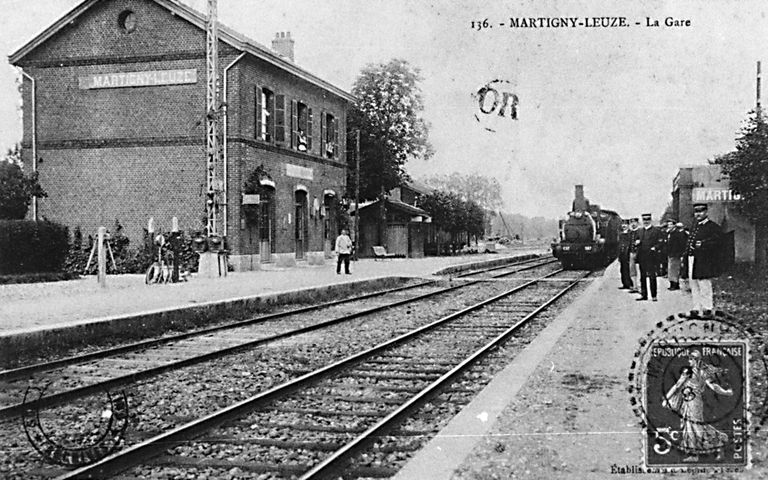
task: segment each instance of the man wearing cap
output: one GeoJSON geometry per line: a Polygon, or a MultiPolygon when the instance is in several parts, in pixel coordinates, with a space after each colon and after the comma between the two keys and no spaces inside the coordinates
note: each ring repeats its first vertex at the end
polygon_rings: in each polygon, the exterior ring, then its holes
{"type": "Polygon", "coordinates": [[[621,282],[622,286],[618,289],[632,289],[634,285],[630,271],[629,261],[630,259],[630,237],[629,226],[627,222],[623,220],[622,225],[622,230],[619,235],[618,252],[618,256],[620,267],[621,282]]]}
{"type": "Polygon", "coordinates": [[[708,206],[704,203],[695,203],[694,208],[694,215],[695,223],[689,237],[686,252],[688,263],[689,282],[690,282],[693,301],[693,309],[704,312],[713,310],[713,296],[711,278],[719,276],[719,258],[722,236],[721,228],[718,224],[708,219],[708,206]]]}
{"type": "Polygon", "coordinates": [[[662,234],[660,229],[651,225],[652,217],[650,213],[642,214],[643,228],[639,229],[638,239],[637,260],[640,267],[641,297],[637,299],[639,301],[648,300],[648,288],[647,283],[649,283],[651,296],[653,301],[657,301],[657,282],[656,278],[657,274],[658,258],[662,240],[662,234]]]}
{"type": "Polygon", "coordinates": [[[633,285],[630,289],[630,293],[638,293],[637,286],[639,283],[639,277],[637,265],[637,250],[639,230],[638,227],[639,220],[637,217],[630,219],[629,238],[630,245],[629,266],[629,273],[631,280],[632,278],[633,285]]]}
{"type": "Polygon", "coordinates": [[[682,223],[676,223],[671,219],[667,222],[673,224],[667,235],[667,241],[666,245],[667,249],[668,279],[670,284],[668,290],[680,290],[680,271],[682,258],[685,253],[688,240],[688,236],[683,227],[682,223]]]}

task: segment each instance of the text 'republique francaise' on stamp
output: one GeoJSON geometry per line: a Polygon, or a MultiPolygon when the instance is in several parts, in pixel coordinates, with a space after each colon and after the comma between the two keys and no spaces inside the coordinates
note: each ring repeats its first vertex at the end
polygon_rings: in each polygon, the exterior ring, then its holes
{"type": "Polygon", "coordinates": [[[750,329],[744,328],[737,319],[722,312],[704,316],[692,312],[658,322],[640,341],[631,366],[628,389],[633,409],[643,428],[642,440],[643,464],[646,472],[730,472],[750,468],[750,438],[762,428],[768,405],[765,390],[754,392],[751,386],[764,384],[768,373],[765,357],[768,352],[763,339],[750,329]]]}

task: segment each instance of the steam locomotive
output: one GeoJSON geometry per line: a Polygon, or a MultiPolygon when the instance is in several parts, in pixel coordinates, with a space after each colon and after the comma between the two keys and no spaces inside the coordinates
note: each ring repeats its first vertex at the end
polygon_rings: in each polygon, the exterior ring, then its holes
{"type": "Polygon", "coordinates": [[[621,217],[614,211],[602,209],[597,205],[591,205],[584,196],[583,185],[576,185],[573,206],[566,219],[560,221],[560,241],[552,244],[552,253],[561,263],[564,269],[583,268],[596,268],[607,265],[616,258],[618,251],[618,240],[621,227],[621,217]]]}

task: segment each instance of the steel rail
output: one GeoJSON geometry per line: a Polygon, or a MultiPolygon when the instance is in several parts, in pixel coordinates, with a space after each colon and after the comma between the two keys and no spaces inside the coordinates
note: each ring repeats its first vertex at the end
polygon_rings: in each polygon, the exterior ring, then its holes
{"type": "Polygon", "coordinates": [[[406,299],[344,315],[315,324],[291,330],[206,353],[171,362],[165,364],[84,386],[45,396],[36,400],[0,408],[0,420],[16,417],[26,409],[52,406],[89,395],[99,393],[185,367],[212,360],[268,343],[317,330],[350,320],[382,311],[465,287],[470,284],[464,283],[433,292],[430,292],[406,299]]]}
{"type": "MultiPolygon", "coordinates": [[[[268,343],[317,330],[350,320],[421,300],[480,283],[483,280],[474,280],[464,283],[379,306],[344,315],[312,325],[291,330],[217,350],[160,365],[95,383],[49,395],[27,402],[0,408],[0,420],[17,417],[30,408],[40,408],[58,405],[79,398],[100,393],[125,385],[130,384],[171,371],[212,360],[268,343]]],[[[305,307],[289,312],[283,312],[287,314],[302,313],[313,308],[305,307]]],[[[271,319],[284,313],[277,313],[265,316],[271,319]]],[[[413,287],[409,286],[392,289],[392,291],[402,290],[413,287]]],[[[416,286],[423,286],[437,282],[429,281],[416,286]]],[[[212,327],[213,330],[222,330],[224,326],[212,327]]],[[[522,271],[534,268],[529,266],[518,270],[522,271]]],[[[246,323],[253,323],[258,320],[244,321],[246,323]]],[[[259,321],[266,317],[258,317],[259,321]]],[[[375,292],[371,296],[379,293],[375,292]]]]}
{"type": "MultiPolygon", "coordinates": [[[[452,276],[456,278],[477,275],[492,271],[498,270],[512,266],[517,265],[523,265],[534,262],[543,260],[541,257],[537,257],[519,262],[512,264],[505,264],[501,265],[478,270],[474,270],[467,272],[460,273],[452,276]]],[[[537,262],[536,266],[541,266],[546,265],[557,262],[557,260],[552,260],[547,257],[544,262],[538,263],[537,262]]]]}
{"type": "Polygon", "coordinates": [[[335,477],[340,474],[345,462],[358,452],[367,447],[379,437],[417,409],[436,394],[438,390],[446,386],[491,350],[503,342],[516,331],[577,285],[592,272],[588,272],[565,287],[544,303],[482,347],[477,350],[459,364],[426,387],[388,415],[300,477],[300,480],[316,480],[335,477]]]}
{"type": "Polygon", "coordinates": [[[305,313],[342,304],[370,298],[396,292],[430,285],[437,282],[434,280],[428,280],[421,283],[373,292],[345,299],[336,300],[319,304],[302,307],[283,312],[278,312],[229,323],[204,328],[160,338],[140,341],[129,344],[105,349],[80,355],[76,355],[56,360],[0,371],[0,381],[8,381],[60,367],[153,347],[171,342],[208,334],[219,331],[237,328],[292,315],[305,313]]]}
{"type": "MultiPolygon", "coordinates": [[[[56,360],[0,371],[0,381],[10,381],[20,378],[27,377],[33,374],[66,366],[153,347],[171,342],[208,334],[219,331],[237,328],[292,315],[305,313],[342,304],[366,299],[410,289],[428,286],[437,282],[436,280],[427,280],[417,284],[368,293],[345,299],[331,301],[320,304],[260,316],[238,321],[191,331],[155,339],[150,339],[79,355],[70,356],[56,360]]],[[[526,264],[539,259],[535,258],[478,271],[481,273],[497,269],[526,264]]],[[[459,276],[477,274],[477,272],[470,272],[459,276]]]]}
{"type": "Polygon", "coordinates": [[[56,480],[87,479],[100,479],[129,468],[145,460],[160,454],[167,449],[201,435],[209,430],[264,406],[270,402],[337,373],[346,367],[363,361],[383,351],[401,344],[420,335],[537,283],[542,280],[562,272],[562,268],[537,279],[531,280],[514,288],[453,313],[368,349],[357,353],[265,391],[196,420],[180,426],[115,453],[97,462],[62,475],[56,480]]]}

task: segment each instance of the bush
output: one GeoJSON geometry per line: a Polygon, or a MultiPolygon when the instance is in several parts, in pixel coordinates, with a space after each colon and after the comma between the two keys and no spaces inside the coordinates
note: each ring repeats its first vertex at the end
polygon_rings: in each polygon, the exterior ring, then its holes
{"type": "Polygon", "coordinates": [[[93,237],[89,236],[85,244],[82,234],[81,229],[78,225],[73,232],[73,236],[68,253],[63,266],[64,271],[71,274],[79,275],[84,273],[84,269],[94,241],[93,237]]]}
{"type": "Polygon", "coordinates": [[[65,226],[45,220],[36,222],[25,220],[0,220],[0,274],[10,274],[44,272],[57,272],[62,271],[69,247],[69,235],[68,230],[65,226]]]}
{"type": "MultiPolygon", "coordinates": [[[[107,251],[107,273],[128,274],[143,274],[153,262],[157,260],[158,251],[153,238],[149,238],[149,233],[145,228],[141,245],[131,245],[130,239],[124,234],[124,229],[117,219],[111,229],[109,243],[114,259],[114,265],[107,251]]],[[[65,263],[65,271],[75,274],[95,274],[97,270],[97,260],[94,256],[87,272],[84,270],[96,239],[89,235],[87,241],[83,238],[80,227],[75,227],[73,234],[73,239],[65,263]]],[[[199,257],[193,248],[192,240],[197,234],[190,235],[183,233],[181,238],[179,256],[179,271],[196,271],[198,265],[199,257]]],[[[154,237],[159,233],[155,232],[154,237]]]]}
{"type": "Polygon", "coordinates": [[[9,284],[30,283],[49,282],[69,280],[78,278],[78,275],[68,272],[43,272],[39,273],[30,273],[11,275],[0,275],[0,284],[9,284]]]}

